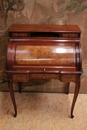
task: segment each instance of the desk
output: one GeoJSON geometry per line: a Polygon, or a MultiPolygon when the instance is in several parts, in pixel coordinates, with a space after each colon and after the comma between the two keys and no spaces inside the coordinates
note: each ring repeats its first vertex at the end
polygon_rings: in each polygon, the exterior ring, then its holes
{"type": "Polygon", "coordinates": [[[7,53],[7,64],[8,84],[9,90],[13,104],[15,112],[14,116],[16,117],[17,115],[17,108],[14,95],[13,88],[13,82],[18,82],[20,89],[21,87],[21,82],[27,82],[31,79],[57,79],[61,81],[62,82],[68,82],[67,93],[69,93],[69,83],[74,81],[75,85],[75,90],[71,108],[71,118],[73,118],[73,112],[76,100],[79,92],[80,86],[80,77],[82,73],[82,64],[81,51],[80,38],[81,32],[78,26],[76,25],[33,25],[15,24],[10,27],[9,32],[9,43],[7,53]]]}

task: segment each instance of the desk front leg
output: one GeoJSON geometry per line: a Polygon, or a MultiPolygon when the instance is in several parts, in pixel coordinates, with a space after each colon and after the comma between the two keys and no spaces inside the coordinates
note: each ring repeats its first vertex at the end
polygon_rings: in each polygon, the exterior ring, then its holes
{"type": "Polygon", "coordinates": [[[74,117],[73,112],[76,101],[79,93],[80,87],[80,74],[79,76],[78,74],[77,79],[75,86],[75,90],[73,100],[71,108],[71,118],[73,118],[74,117]]]}
{"type": "Polygon", "coordinates": [[[14,108],[15,113],[14,116],[15,118],[17,115],[17,108],[14,95],[13,86],[13,81],[11,80],[8,81],[8,86],[11,98],[14,108]]]}

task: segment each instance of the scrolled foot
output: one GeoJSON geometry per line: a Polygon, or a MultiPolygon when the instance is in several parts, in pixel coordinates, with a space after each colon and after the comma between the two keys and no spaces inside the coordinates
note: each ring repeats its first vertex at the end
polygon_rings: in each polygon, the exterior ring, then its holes
{"type": "Polygon", "coordinates": [[[74,117],[72,114],[71,116],[72,120],[74,117]]]}
{"type": "Polygon", "coordinates": [[[16,115],[18,114],[14,114],[14,117],[18,116],[16,115]]]}
{"type": "Polygon", "coordinates": [[[66,92],[66,94],[69,94],[69,92],[66,92]]]}

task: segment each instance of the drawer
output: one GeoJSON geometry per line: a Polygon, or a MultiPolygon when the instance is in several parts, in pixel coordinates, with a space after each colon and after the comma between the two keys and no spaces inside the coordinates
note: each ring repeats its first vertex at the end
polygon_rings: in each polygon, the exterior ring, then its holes
{"type": "Polygon", "coordinates": [[[66,82],[76,82],[77,75],[71,75],[73,74],[69,75],[71,74],[67,75],[69,74],[63,74],[65,75],[61,75],[61,81],[66,82]]]}
{"type": "Polygon", "coordinates": [[[79,38],[80,36],[80,34],[78,33],[63,33],[60,35],[64,38],[79,38]]]}
{"type": "Polygon", "coordinates": [[[13,80],[14,81],[23,82],[27,82],[29,80],[29,76],[26,74],[13,74],[13,78],[12,76],[13,80]]]}
{"type": "Polygon", "coordinates": [[[58,79],[59,78],[59,74],[31,74],[30,78],[33,79],[58,79]]]}
{"type": "Polygon", "coordinates": [[[13,74],[13,78],[12,76],[13,80],[13,81],[24,82],[26,82],[30,79],[59,79],[59,74],[13,74]]]}

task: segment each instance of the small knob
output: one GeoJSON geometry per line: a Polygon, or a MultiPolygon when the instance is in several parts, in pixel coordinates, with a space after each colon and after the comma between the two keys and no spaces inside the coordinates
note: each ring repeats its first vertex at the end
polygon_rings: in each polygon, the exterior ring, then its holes
{"type": "Polygon", "coordinates": [[[46,70],[44,67],[43,71],[45,72],[46,70]]]}

